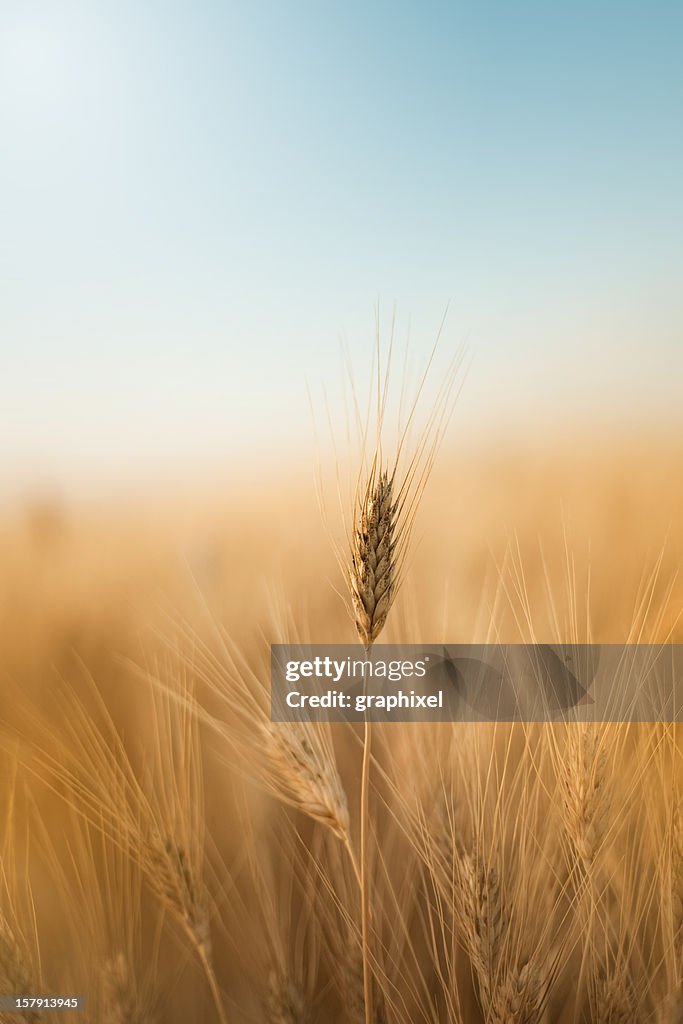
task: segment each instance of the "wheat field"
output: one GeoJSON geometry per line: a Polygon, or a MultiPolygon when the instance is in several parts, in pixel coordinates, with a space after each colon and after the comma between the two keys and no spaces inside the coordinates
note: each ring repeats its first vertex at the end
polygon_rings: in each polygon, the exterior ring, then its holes
{"type": "MultiPolygon", "coordinates": [[[[676,725],[375,724],[371,744],[355,725],[275,726],[267,716],[270,642],[356,642],[334,541],[344,537],[333,513],[321,518],[313,473],[272,468],[224,473],[221,484],[99,503],[42,500],[5,510],[0,525],[0,667],[2,675],[0,869],[0,994],[82,995],[86,1008],[70,1017],[99,1024],[205,1021],[292,1024],[323,1022],[525,1022],[682,1022],[683,1012],[683,735],[676,725]]],[[[513,641],[682,642],[683,451],[677,441],[660,437],[599,438],[584,429],[533,443],[459,450],[444,444],[423,497],[381,639],[406,643],[513,641]]],[[[2,1020],[63,1020],[62,1014],[29,1011],[0,1014],[2,1020]]],[[[364,618],[368,640],[379,620],[364,618]]]]}

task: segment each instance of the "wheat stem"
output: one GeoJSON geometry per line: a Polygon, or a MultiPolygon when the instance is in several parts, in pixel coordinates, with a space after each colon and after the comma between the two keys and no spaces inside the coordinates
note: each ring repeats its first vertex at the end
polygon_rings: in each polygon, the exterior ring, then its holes
{"type": "Polygon", "coordinates": [[[199,959],[201,963],[211,994],[218,1017],[221,1024],[228,1024],[228,1019],[224,1007],[223,1001],[211,959],[204,944],[200,943],[196,946],[199,959]]]}
{"type": "Polygon", "coordinates": [[[361,902],[361,934],[363,969],[363,986],[366,1024],[372,1024],[373,1018],[372,993],[372,981],[369,952],[370,898],[368,876],[368,849],[370,764],[371,752],[371,725],[366,713],[364,728],[364,737],[361,782],[360,839],[360,880],[361,902]]]}
{"type": "MultiPolygon", "coordinates": [[[[355,509],[350,582],[356,629],[368,657],[373,643],[379,635],[384,625],[395,594],[396,558],[396,521],[397,511],[393,487],[393,477],[376,464],[367,485],[355,509]]],[[[371,915],[368,860],[369,830],[369,802],[372,732],[366,712],[364,727],[360,803],[360,865],[361,933],[363,968],[363,981],[366,1024],[373,1024],[372,977],[370,958],[370,923],[371,915]]]]}

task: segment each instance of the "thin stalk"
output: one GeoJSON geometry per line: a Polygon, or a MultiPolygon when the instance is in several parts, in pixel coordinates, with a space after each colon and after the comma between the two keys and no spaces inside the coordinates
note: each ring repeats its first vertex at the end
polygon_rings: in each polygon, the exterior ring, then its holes
{"type": "Polygon", "coordinates": [[[369,945],[370,904],[367,855],[369,818],[369,793],[371,746],[371,722],[366,718],[364,725],[364,739],[361,784],[360,840],[361,933],[363,970],[363,981],[365,1012],[365,1024],[372,1024],[373,1018],[372,995],[372,978],[370,966],[369,945]]]}
{"type": "Polygon", "coordinates": [[[221,1024],[229,1024],[213,966],[209,955],[204,944],[205,943],[195,943],[198,954],[209,988],[220,1023],[221,1024]]]}
{"type": "MultiPolygon", "coordinates": [[[[361,906],[361,937],[363,972],[363,982],[365,1017],[365,1024],[373,1024],[372,976],[371,972],[369,944],[370,912],[370,902],[368,860],[369,800],[372,730],[366,707],[365,713],[360,802],[360,884],[361,906]]],[[[366,657],[370,655],[371,643],[366,646],[366,657]]]]}

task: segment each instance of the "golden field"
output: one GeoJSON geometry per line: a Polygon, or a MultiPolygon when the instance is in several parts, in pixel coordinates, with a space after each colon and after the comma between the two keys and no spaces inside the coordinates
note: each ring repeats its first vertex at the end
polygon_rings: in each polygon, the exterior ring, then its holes
{"type": "MultiPolygon", "coordinates": [[[[84,995],[83,1019],[98,1024],[189,1021],[300,1022],[663,1022],[683,1021],[683,732],[672,724],[569,728],[472,724],[375,726],[371,760],[366,864],[367,932],[364,943],[358,877],[362,736],[352,726],[310,727],[308,736],[282,735],[267,721],[268,643],[299,639],[319,643],[356,641],[334,543],[345,544],[334,496],[322,518],[313,477],[298,469],[222,470],[212,484],[97,502],[33,501],[6,511],[0,523],[0,669],[2,676],[2,822],[0,866],[0,993],[84,995]]],[[[395,642],[553,641],[683,643],[683,445],[663,437],[595,438],[586,430],[551,440],[441,452],[416,518],[403,583],[381,639],[395,642]]],[[[36,1020],[66,1019],[42,1011],[36,1020]]]]}

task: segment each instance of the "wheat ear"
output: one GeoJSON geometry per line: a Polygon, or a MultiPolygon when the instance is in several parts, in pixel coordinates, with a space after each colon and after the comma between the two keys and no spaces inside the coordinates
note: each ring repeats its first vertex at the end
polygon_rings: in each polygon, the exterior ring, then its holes
{"type": "Polygon", "coordinates": [[[335,764],[329,757],[324,745],[315,741],[316,737],[298,722],[284,723],[264,723],[265,748],[273,774],[277,779],[285,800],[328,829],[345,843],[349,843],[349,813],[346,795],[335,764]]]}
{"type": "Polygon", "coordinates": [[[579,860],[589,877],[596,858],[603,844],[608,825],[609,803],[607,764],[607,752],[600,743],[600,737],[596,732],[586,730],[578,733],[572,730],[569,738],[568,755],[563,777],[565,822],[570,841],[579,860]]]}
{"type": "Polygon", "coordinates": [[[396,590],[395,570],[396,528],[396,512],[393,477],[385,469],[372,474],[365,490],[357,504],[353,528],[350,585],[356,630],[362,643],[368,647],[376,640],[385,624],[396,590]]]}
{"type": "Polygon", "coordinates": [[[526,962],[519,967],[506,971],[503,982],[496,990],[486,1017],[488,1024],[540,1024],[544,1010],[543,990],[539,976],[530,963],[526,962]]]}
{"type": "Polygon", "coordinates": [[[292,979],[281,971],[273,969],[269,972],[264,1007],[265,1018],[268,1024],[306,1024],[307,1018],[306,1006],[301,992],[292,979]]]}
{"type": "Polygon", "coordinates": [[[624,964],[620,964],[617,968],[609,972],[601,971],[597,981],[594,1014],[595,1024],[629,1024],[633,1021],[638,1019],[639,1010],[637,997],[629,978],[624,964]]]}
{"type": "Polygon", "coordinates": [[[454,870],[454,880],[458,897],[454,905],[462,940],[476,974],[483,1008],[488,1011],[499,974],[508,922],[503,900],[498,873],[494,867],[484,863],[482,859],[470,853],[464,851],[455,855],[454,870]]]}
{"type": "Polygon", "coordinates": [[[99,1018],[100,1024],[154,1024],[156,1018],[140,999],[136,991],[136,982],[125,954],[120,951],[102,964],[100,984],[102,1005],[99,1018]]]}

